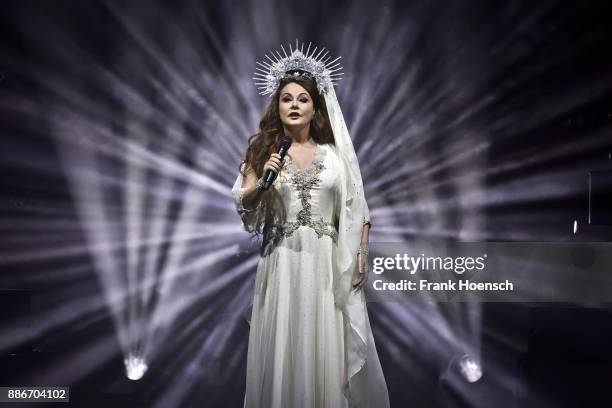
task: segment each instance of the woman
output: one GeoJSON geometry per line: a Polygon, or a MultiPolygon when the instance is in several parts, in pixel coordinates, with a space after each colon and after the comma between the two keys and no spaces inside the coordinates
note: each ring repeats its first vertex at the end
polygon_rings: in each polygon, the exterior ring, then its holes
{"type": "Polygon", "coordinates": [[[244,162],[232,191],[246,231],[263,234],[261,258],[257,269],[248,350],[245,407],[388,407],[387,390],[370,329],[362,288],[367,278],[367,247],[370,225],[369,212],[363,196],[356,158],[345,128],[330,79],[299,68],[283,72],[283,67],[312,68],[316,60],[296,49],[284,60],[276,59],[276,82],[265,84],[276,89],[260,124],[260,131],[250,138],[244,162]],[[276,153],[282,135],[290,136],[292,143],[284,160],[276,153]],[[269,169],[279,174],[271,188],[264,192],[263,176],[269,169]],[[334,120],[330,121],[326,100],[331,102],[334,120]],[[339,145],[336,135],[344,137],[339,145]]]}

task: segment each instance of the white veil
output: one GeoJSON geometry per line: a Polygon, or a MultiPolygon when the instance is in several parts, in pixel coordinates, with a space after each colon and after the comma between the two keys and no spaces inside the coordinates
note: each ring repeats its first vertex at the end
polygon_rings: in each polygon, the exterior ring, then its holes
{"type": "Polygon", "coordinates": [[[333,85],[328,85],[323,92],[339,158],[342,166],[341,177],[342,181],[341,206],[339,217],[337,273],[334,283],[335,304],[342,310],[344,318],[345,357],[347,371],[344,392],[349,401],[351,407],[389,407],[388,392],[374,343],[366,307],[365,297],[362,289],[357,291],[352,290],[352,282],[357,272],[357,253],[360,244],[364,222],[369,221],[369,209],[365,198],[361,174],[356,154],[335,93],[333,85]]]}

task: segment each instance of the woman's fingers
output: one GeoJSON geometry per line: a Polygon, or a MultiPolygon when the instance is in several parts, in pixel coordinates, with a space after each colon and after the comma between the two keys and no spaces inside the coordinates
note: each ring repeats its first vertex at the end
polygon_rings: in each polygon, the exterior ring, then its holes
{"type": "Polygon", "coordinates": [[[271,169],[275,171],[277,173],[279,173],[281,169],[281,167],[279,164],[269,161],[264,167],[264,169],[271,169]]]}
{"type": "Polygon", "coordinates": [[[273,169],[278,172],[282,167],[282,163],[275,159],[270,159],[264,166],[265,169],[269,168],[273,169]]]}
{"type": "Polygon", "coordinates": [[[362,254],[358,254],[357,260],[358,262],[358,274],[357,278],[353,282],[353,288],[362,288],[366,282],[368,277],[367,264],[366,265],[367,260],[362,254]]]}
{"type": "Polygon", "coordinates": [[[353,287],[356,288],[361,288],[365,282],[365,279],[366,275],[360,274],[358,278],[354,281],[353,287]]]}
{"type": "Polygon", "coordinates": [[[361,288],[365,282],[367,275],[360,273],[359,273],[357,277],[353,282],[353,287],[356,288],[361,288]]]}
{"type": "Polygon", "coordinates": [[[278,173],[279,173],[282,168],[284,163],[281,159],[280,155],[276,153],[273,153],[270,157],[270,159],[266,163],[264,167],[264,169],[271,169],[278,173]]]}
{"type": "Polygon", "coordinates": [[[363,280],[361,284],[363,287],[367,281],[369,274],[367,255],[365,255],[361,254],[360,265],[360,271],[361,275],[363,278],[363,280]]]}

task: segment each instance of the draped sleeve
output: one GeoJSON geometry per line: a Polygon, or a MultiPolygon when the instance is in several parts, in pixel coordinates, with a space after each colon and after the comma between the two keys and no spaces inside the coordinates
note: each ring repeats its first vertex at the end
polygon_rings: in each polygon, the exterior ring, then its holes
{"type": "Polygon", "coordinates": [[[263,230],[265,218],[265,207],[264,200],[261,200],[257,208],[249,210],[244,208],[243,201],[243,196],[247,188],[242,187],[244,178],[240,170],[238,176],[232,188],[232,195],[235,203],[236,209],[242,221],[243,228],[248,232],[257,234],[261,234],[263,230]]]}

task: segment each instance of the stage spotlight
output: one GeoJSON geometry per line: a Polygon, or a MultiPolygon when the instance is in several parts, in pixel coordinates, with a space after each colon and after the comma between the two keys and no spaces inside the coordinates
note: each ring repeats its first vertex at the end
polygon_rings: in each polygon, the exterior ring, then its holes
{"type": "Polygon", "coordinates": [[[126,368],[126,374],[129,379],[136,381],[142,378],[148,368],[143,359],[141,357],[130,355],[124,361],[126,368]]]}
{"type": "Polygon", "coordinates": [[[464,354],[459,360],[459,369],[462,375],[468,382],[473,383],[479,380],[482,376],[482,369],[480,364],[478,361],[468,354],[464,354]]]}
{"type": "Polygon", "coordinates": [[[573,225],[573,233],[576,234],[578,230],[578,221],[576,220],[574,220],[573,225]]]}
{"type": "Polygon", "coordinates": [[[472,383],[479,381],[483,374],[482,367],[479,360],[467,353],[462,355],[456,355],[449,363],[447,368],[440,376],[440,381],[449,385],[456,387],[465,382],[472,383]]]}

